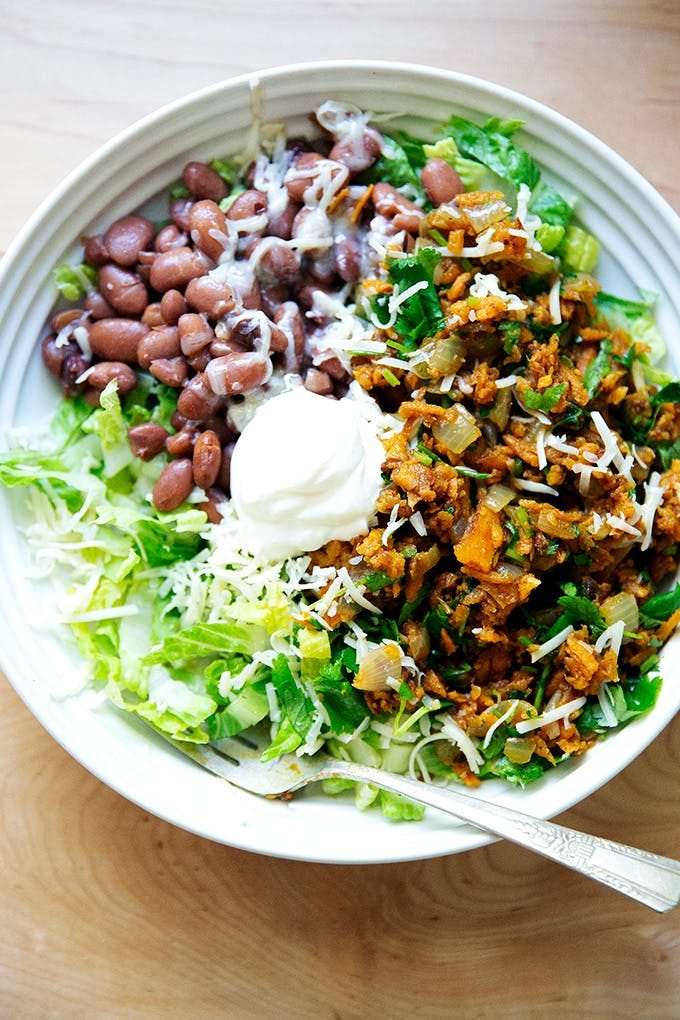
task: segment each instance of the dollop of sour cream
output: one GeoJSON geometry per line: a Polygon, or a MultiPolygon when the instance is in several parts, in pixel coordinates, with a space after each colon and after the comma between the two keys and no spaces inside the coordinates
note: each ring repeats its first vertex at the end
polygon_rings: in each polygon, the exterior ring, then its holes
{"type": "Polygon", "coordinates": [[[363,415],[360,402],[350,398],[331,400],[299,386],[263,402],[244,429],[234,449],[231,465],[231,485],[232,501],[244,529],[247,546],[253,553],[271,561],[315,550],[330,540],[347,540],[366,532],[381,486],[381,466],[386,453],[373,424],[363,415]]]}

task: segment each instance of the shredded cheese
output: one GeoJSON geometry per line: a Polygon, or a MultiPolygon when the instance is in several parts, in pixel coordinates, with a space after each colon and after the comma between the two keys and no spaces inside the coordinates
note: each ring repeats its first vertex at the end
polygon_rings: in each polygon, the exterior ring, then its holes
{"type": "Polygon", "coordinates": [[[553,283],[550,289],[549,296],[549,309],[551,316],[551,320],[554,325],[559,325],[562,321],[560,302],[560,296],[561,280],[559,275],[553,283]]]}
{"type": "Polygon", "coordinates": [[[408,518],[398,519],[399,506],[397,503],[392,509],[387,525],[383,531],[382,538],[382,542],[383,546],[387,546],[390,538],[400,527],[407,523],[408,518]]]}
{"type": "Polygon", "coordinates": [[[607,683],[602,683],[598,689],[597,694],[598,701],[602,712],[604,725],[608,727],[614,727],[618,725],[618,720],[612,706],[612,695],[607,683]]]}
{"type": "Polygon", "coordinates": [[[518,733],[523,734],[550,724],[559,720],[566,719],[575,712],[582,708],[587,703],[587,698],[583,696],[570,701],[565,704],[539,715],[534,718],[525,720],[515,723],[515,727],[518,733]]]}
{"type": "Polygon", "coordinates": [[[410,516],[409,520],[416,533],[422,537],[427,536],[427,530],[421,511],[417,511],[410,516]]]}
{"type": "Polygon", "coordinates": [[[471,739],[460,726],[451,716],[447,716],[442,723],[440,733],[458,747],[465,757],[470,768],[473,773],[478,773],[484,759],[471,739]]]}
{"type": "Polygon", "coordinates": [[[546,436],[546,445],[560,452],[577,455],[579,449],[566,441],[566,435],[558,435],[550,434],[546,436]]]}
{"type": "Polygon", "coordinates": [[[574,629],[572,625],[568,625],[557,634],[540,645],[531,654],[531,662],[535,663],[558,648],[561,644],[565,642],[574,629]]]}
{"type": "Polygon", "coordinates": [[[609,646],[618,657],[625,629],[625,624],[623,620],[617,620],[616,622],[604,630],[595,643],[595,650],[597,654],[602,653],[609,646]]]}
{"type": "Polygon", "coordinates": [[[527,491],[552,495],[559,496],[559,491],[553,487],[543,483],[533,482],[534,481],[514,477],[513,482],[516,487],[527,491]]]}

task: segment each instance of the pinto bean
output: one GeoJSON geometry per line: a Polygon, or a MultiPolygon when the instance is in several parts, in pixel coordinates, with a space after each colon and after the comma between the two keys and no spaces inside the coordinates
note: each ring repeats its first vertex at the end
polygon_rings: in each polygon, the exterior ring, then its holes
{"type": "Polygon", "coordinates": [[[187,232],[180,229],[176,224],[172,223],[162,228],[156,236],[154,243],[154,248],[156,252],[164,252],[175,248],[188,246],[189,236],[187,232]]]}
{"type": "Polygon", "coordinates": [[[195,200],[209,199],[218,202],[225,198],[230,190],[220,175],[207,164],[196,161],[191,161],[185,165],[182,177],[185,186],[195,200]]]}
{"type": "Polygon", "coordinates": [[[233,353],[221,358],[213,359],[207,366],[206,375],[213,392],[220,395],[232,395],[250,392],[262,385],[270,378],[272,371],[272,365],[269,358],[258,352],[233,353]]]}
{"type": "Polygon", "coordinates": [[[235,353],[243,353],[250,349],[249,343],[240,343],[236,338],[217,338],[210,344],[209,353],[211,358],[217,358],[226,356],[235,353]]]}
{"type": "Polygon", "coordinates": [[[236,306],[230,287],[227,284],[206,276],[201,276],[189,281],[186,288],[186,300],[189,306],[197,311],[202,312],[214,319],[221,319],[236,306]]]}
{"type": "Polygon", "coordinates": [[[149,301],[148,293],[145,285],[137,274],[111,263],[101,267],[99,271],[99,287],[100,291],[109,304],[118,312],[127,316],[137,316],[143,313],[149,301]]]}
{"type": "Polygon", "coordinates": [[[108,262],[110,257],[102,234],[97,234],[84,239],[84,258],[87,263],[94,266],[101,266],[108,262]]]}
{"type": "Polygon", "coordinates": [[[41,344],[41,352],[44,364],[50,372],[58,378],[61,377],[62,371],[67,353],[77,352],[77,345],[73,343],[57,347],[56,342],[56,337],[53,333],[44,338],[41,344]]]}
{"type": "Polygon", "coordinates": [[[217,436],[222,445],[229,443],[235,439],[235,433],[228,425],[225,418],[216,416],[206,420],[204,424],[204,430],[212,430],[217,436]]]}
{"type": "Polygon", "coordinates": [[[306,338],[303,319],[299,308],[295,302],[291,300],[281,304],[274,314],[274,322],[286,336],[289,342],[287,350],[290,356],[290,370],[296,369],[304,354],[306,338]]]}
{"type": "Polygon", "coordinates": [[[192,463],[188,457],[184,457],[171,461],[165,466],[152,490],[152,500],[156,508],[161,512],[169,512],[178,508],[188,497],[194,487],[192,463]]]}
{"type": "Polygon", "coordinates": [[[192,426],[185,426],[174,434],[167,437],[165,444],[167,451],[173,456],[191,456],[194,446],[199,434],[199,430],[192,426]]]}
{"type": "Polygon", "coordinates": [[[66,309],[55,314],[50,321],[50,327],[57,334],[68,325],[81,318],[83,314],[83,310],[79,309],[66,309]]]}
{"type": "Polygon", "coordinates": [[[281,212],[274,214],[270,214],[267,232],[270,236],[277,237],[286,240],[290,240],[292,236],[293,223],[298,211],[301,207],[299,203],[289,198],[284,208],[281,212]]]}
{"type": "Polygon", "coordinates": [[[142,322],[149,327],[154,327],[162,325],[164,321],[162,315],[160,302],[153,302],[147,306],[142,314],[141,319],[142,322]]]}
{"type": "Polygon", "coordinates": [[[334,269],[344,282],[355,282],[359,280],[361,273],[361,250],[359,240],[350,234],[336,236],[334,254],[334,269]]]}
{"type": "Polygon", "coordinates": [[[261,191],[254,189],[250,189],[237,196],[229,207],[226,214],[227,219],[235,221],[246,219],[266,213],[267,209],[267,196],[261,191]]]}
{"type": "Polygon", "coordinates": [[[255,270],[261,281],[271,284],[282,283],[292,283],[300,273],[301,265],[301,255],[282,240],[271,237],[265,237],[257,240],[249,255],[253,266],[253,253],[255,257],[255,270]]]}
{"type": "Polygon", "coordinates": [[[351,174],[360,173],[369,168],[376,161],[382,150],[382,146],[380,136],[373,129],[367,128],[360,133],[338,139],[331,149],[329,158],[338,162],[347,167],[351,174]]]}
{"type": "Polygon", "coordinates": [[[224,235],[227,240],[227,227],[225,214],[216,202],[206,199],[193,204],[189,213],[190,235],[196,246],[210,258],[217,261],[224,252],[224,244],[217,235],[224,235]]]}
{"type": "Polygon", "coordinates": [[[181,430],[189,422],[185,415],[181,414],[178,410],[175,410],[170,417],[170,426],[177,431],[181,430]]]}
{"type": "Polygon", "coordinates": [[[458,195],[466,190],[457,172],[446,160],[434,157],[428,160],[423,167],[421,174],[421,182],[428,197],[435,206],[450,202],[458,195]]]}
{"type": "Polygon", "coordinates": [[[199,373],[188,381],[187,385],[180,392],[177,403],[177,410],[187,420],[204,421],[216,414],[222,402],[220,398],[212,389],[206,375],[199,373]]]}
{"type": "Polygon", "coordinates": [[[177,325],[182,353],[189,357],[193,356],[213,342],[215,338],[215,333],[202,316],[194,312],[187,312],[178,319],[177,325]]]}
{"type": "Polygon", "coordinates": [[[93,291],[83,300],[85,310],[89,312],[91,320],[96,320],[109,317],[114,317],[116,313],[109,303],[99,291],[93,291]]]}
{"type": "Polygon", "coordinates": [[[261,308],[269,318],[273,319],[277,310],[289,297],[289,287],[283,283],[270,286],[265,286],[260,291],[260,298],[261,308]]]}
{"type": "Polygon", "coordinates": [[[180,317],[186,313],[188,308],[185,298],[179,290],[171,289],[164,293],[160,303],[160,312],[162,321],[166,324],[171,325],[176,325],[180,317]]]}
{"type": "Polygon", "coordinates": [[[133,369],[125,363],[117,361],[101,361],[94,365],[87,376],[87,384],[98,391],[102,391],[112,380],[116,380],[119,395],[123,396],[133,391],[137,384],[137,377],[133,369]]]}
{"type": "Polygon", "coordinates": [[[331,178],[337,178],[340,174],[343,183],[349,176],[347,167],[337,161],[328,159],[319,153],[310,151],[302,153],[285,176],[284,183],[290,198],[297,202],[303,202],[305,198],[305,193],[318,179],[322,172],[330,172],[331,178]]]}
{"type": "Polygon", "coordinates": [[[333,249],[329,249],[314,256],[309,258],[308,269],[310,276],[319,282],[330,287],[334,287],[336,282],[335,254],[333,249]]]}
{"type": "Polygon", "coordinates": [[[90,366],[90,361],[75,344],[75,350],[69,350],[65,357],[62,368],[61,377],[62,389],[65,395],[69,397],[74,397],[79,391],[79,384],[75,383],[90,366]]]}
{"type": "Polygon", "coordinates": [[[194,372],[199,373],[204,372],[211,358],[210,348],[204,348],[203,350],[199,351],[194,355],[187,357],[187,363],[194,372]]]}
{"type": "MultiPolygon", "coordinates": [[[[217,339],[237,346],[245,350],[249,349],[259,351],[269,347],[276,351],[285,349],[288,344],[285,337],[264,313],[259,311],[241,313],[236,316],[228,316],[224,322],[219,324],[217,330],[217,339]]],[[[214,343],[210,349],[216,348],[214,343]]]]}
{"type": "Polygon", "coordinates": [[[185,286],[189,281],[206,273],[210,267],[210,263],[202,253],[189,247],[178,247],[157,254],[150,268],[150,282],[153,289],[161,293],[171,289],[179,289],[185,286]]]}
{"type": "Polygon", "coordinates": [[[180,388],[188,378],[188,366],[186,360],[183,356],[178,356],[173,358],[161,358],[153,360],[149,367],[149,371],[154,377],[167,386],[174,388],[180,388]]]}
{"type": "Polygon", "coordinates": [[[210,488],[206,493],[208,498],[204,501],[196,504],[196,508],[205,511],[209,523],[214,524],[219,524],[223,518],[220,508],[220,504],[224,501],[224,493],[218,489],[210,488]]]}
{"type": "Polygon", "coordinates": [[[140,341],[148,332],[148,327],[138,320],[121,317],[117,318],[102,318],[92,324],[89,334],[89,340],[92,351],[101,358],[105,360],[120,361],[130,364],[137,364],[137,349],[140,341]]]}
{"type": "Polygon", "coordinates": [[[129,429],[128,438],[133,454],[141,460],[148,461],[152,459],[164,449],[168,433],[166,429],[154,422],[144,422],[129,429]]]}
{"type": "Polygon", "coordinates": [[[384,182],[379,182],[373,187],[372,198],[375,209],[380,214],[393,221],[395,226],[399,230],[403,229],[410,233],[417,234],[420,221],[424,215],[423,210],[404,196],[394,187],[384,182]]]}
{"type": "Polygon", "coordinates": [[[303,384],[305,388],[311,392],[322,395],[327,395],[333,393],[333,382],[327,373],[311,366],[307,371],[303,384]]]}
{"type": "Polygon", "coordinates": [[[159,359],[171,359],[179,356],[181,352],[178,327],[161,325],[148,330],[140,340],[137,347],[137,359],[141,368],[149,370],[153,361],[159,359]]]}
{"type": "Polygon", "coordinates": [[[198,437],[194,445],[192,461],[195,484],[200,488],[206,490],[214,485],[220,470],[222,458],[222,451],[219,439],[215,432],[209,429],[202,432],[198,437]]]}
{"type": "Polygon", "coordinates": [[[146,217],[138,215],[129,215],[120,218],[110,225],[104,235],[103,241],[111,259],[119,265],[125,267],[134,266],[138,260],[139,253],[147,248],[153,240],[155,232],[153,224],[146,217]]]}
{"type": "Polygon", "coordinates": [[[183,197],[172,200],[169,205],[169,211],[172,221],[179,230],[188,234],[189,230],[189,221],[190,209],[193,202],[192,198],[183,197]]]}

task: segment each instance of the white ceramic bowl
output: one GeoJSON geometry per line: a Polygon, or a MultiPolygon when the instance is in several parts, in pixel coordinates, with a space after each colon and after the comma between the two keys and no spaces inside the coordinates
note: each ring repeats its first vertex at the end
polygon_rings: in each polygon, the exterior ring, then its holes
{"type": "MultiPolygon", "coordinates": [[[[579,195],[578,213],[585,226],[600,238],[604,249],[598,274],[606,289],[634,298],[639,286],[660,293],[657,321],[680,362],[680,227],[676,215],[644,179],[610,149],[564,117],[507,89],[446,71],[391,63],[336,62],[276,69],[218,84],[174,103],[117,136],[67,178],[31,219],[0,263],[0,428],[34,422],[58,402],[58,394],[34,347],[55,296],[48,277],[54,265],[77,256],[79,237],[146,203],[179,176],[185,161],[225,155],[240,150],[257,113],[265,120],[285,119],[295,133],[306,131],[308,114],[325,98],[347,100],[372,111],[404,114],[407,127],[423,133],[455,112],[476,119],[494,115],[524,119],[521,141],[563,191],[579,195]]],[[[232,788],[198,768],[133,719],[84,695],[56,701],[51,692],[51,678],[68,676],[78,665],[53,632],[39,627],[42,599],[39,583],[26,580],[27,553],[15,523],[21,493],[12,503],[3,493],[0,505],[0,654],[3,669],[31,711],[71,754],[104,782],[145,809],[177,825],[220,842],[278,856],[329,862],[383,862],[421,858],[467,850],[491,841],[484,833],[432,814],[420,823],[394,825],[375,812],[359,813],[351,803],[310,792],[288,803],[266,802],[232,788]]],[[[513,804],[538,817],[550,817],[580,801],[620,771],[648,745],[680,708],[680,686],[665,684],[655,710],[599,744],[586,755],[521,792],[494,781],[483,785],[478,796],[513,804]]],[[[663,653],[664,672],[672,675],[680,666],[680,639],[674,639],[663,653]]]]}

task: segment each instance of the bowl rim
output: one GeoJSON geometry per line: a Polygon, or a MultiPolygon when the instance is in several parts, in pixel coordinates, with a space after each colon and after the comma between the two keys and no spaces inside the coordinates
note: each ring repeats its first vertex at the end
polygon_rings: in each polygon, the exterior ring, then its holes
{"type": "MultiPolygon", "coordinates": [[[[183,109],[245,86],[252,91],[257,85],[281,82],[300,74],[309,75],[312,82],[316,73],[338,71],[352,75],[363,73],[378,77],[384,73],[440,79],[472,89],[477,95],[488,97],[490,110],[499,98],[552,124],[561,137],[571,136],[595,153],[601,162],[610,166],[632,186],[667,224],[677,249],[680,265],[680,219],[670,204],[643,175],[613,149],[590,132],[556,110],[513,89],[478,77],[425,64],[382,60],[331,60],[285,64],[231,77],[187,93],[136,120],[99,146],[68,173],[60,183],[42,200],[12,241],[0,262],[0,289],[10,277],[25,248],[33,243],[44,219],[79,182],[130,141],[183,109]]],[[[157,816],[206,838],[217,838],[181,820],[138,796],[133,796],[93,763],[78,756],[50,725],[49,712],[37,696],[31,696],[31,690],[16,687],[10,676],[11,670],[5,670],[9,682],[44,728],[77,760],[112,789],[157,816]]],[[[304,853],[282,853],[270,847],[255,846],[246,838],[221,839],[224,843],[250,851],[302,860],[332,863],[375,863],[403,861],[460,852],[494,842],[494,837],[480,832],[460,848],[372,857],[365,852],[353,858],[340,856],[334,860],[326,856],[310,856],[304,853]]],[[[536,817],[550,817],[584,800],[621,771],[649,745],[680,709],[680,703],[668,718],[658,719],[648,740],[619,756],[616,769],[587,785],[585,793],[577,789],[558,798],[536,817]]]]}

